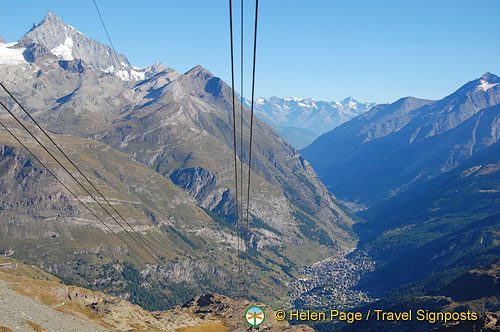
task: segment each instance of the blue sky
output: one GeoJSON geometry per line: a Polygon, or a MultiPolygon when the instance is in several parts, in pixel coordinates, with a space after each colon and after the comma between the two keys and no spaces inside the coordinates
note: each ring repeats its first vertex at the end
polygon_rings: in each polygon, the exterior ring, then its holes
{"type": "MultiPolygon", "coordinates": [[[[259,25],[257,59],[256,96],[311,97],[322,100],[339,100],[351,95],[360,101],[391,102],[408,95],[423,98],[438,99],[452,92],[466,82],[480,76],[487,71],[500,75],[500,0],[455,1],[388,1],[333,1],[261,0],[259,6],[259,25]]],[[[121,1],[97,0],[117,51],[126,55],[134,66],[146,66],[158,61],[182,73],[199,63],[230,84],[228,13],[227,0],[139,1],[121,1]]],[[[65,21],[95,39],[107,43],[105,34],[91,0],[69,1],[65,0],[23,1],[0,0],[0,33],[6,41],[16,41],[35,23],[40,22],[48,11],[52,10],[65,21]]],[[[246,84],[245,95],[249,95],[251,61],[252,29],[254,2],[245,0],[246,22],[245,58],[246,84]]],[[[239,17],[239,0],[234,2],[235,16],[239,17]]],[[[239,31],[235,42],[239,44],[239,31]]]]}

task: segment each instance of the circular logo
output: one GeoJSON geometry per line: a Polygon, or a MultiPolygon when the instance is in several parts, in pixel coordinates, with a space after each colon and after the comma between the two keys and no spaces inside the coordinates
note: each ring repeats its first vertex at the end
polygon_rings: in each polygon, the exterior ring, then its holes
{"type": "Polygon", "coordinates": [[[248,308],[245,314],[245,318],[248,324],[252,326],[257,326],[263,323],[265,319],[265,314],[263,310],[259,307],[257,306],[253,306],[249,308],[248,308]]]}

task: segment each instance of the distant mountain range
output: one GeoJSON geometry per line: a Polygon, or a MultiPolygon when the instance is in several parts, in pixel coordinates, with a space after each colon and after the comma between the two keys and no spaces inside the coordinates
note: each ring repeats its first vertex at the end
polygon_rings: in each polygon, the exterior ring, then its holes
{"type": "MultiPolygon", "coordinates": [[[[310,98],[287,98],[272,97],[268,98],[259,98],[255,100],[254,107],[257,116],[262,120],[266,122],[282,136],[293,146],[298,149],[304,148],[320,135],[335,128],[345,122],[367,111],[376,104],[372,103],[361,103],[350,97],[338,102],[324,101],[320,101],[310,98]]],[[[245,105],[250,108],[250,101],[245,100],[245,105]]]]}
{"type": "Polygon", "coordinates": [[[500,102],[500,78],[487,72],[481,77],[468,83],[449,96],[437,101],[426,100],[409,97],[401,99],[392,104],[377,105],[368,112],[319,137],[314,143],[301,151],[312,164],[327,187],[344,200],[363,206],[370,206],[380,202],[415,184],[437,176],[460,165],[464,161],[475,153],[497,142],[499,138],[500,124],[497,106],[500,102]]]}

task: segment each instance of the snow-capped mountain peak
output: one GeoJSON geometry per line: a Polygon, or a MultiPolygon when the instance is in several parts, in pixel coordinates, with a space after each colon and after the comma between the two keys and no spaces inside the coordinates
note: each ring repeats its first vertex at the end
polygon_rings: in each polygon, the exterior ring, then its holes
{"type": "Polygon", "coordinates": [[[57,56],[65,60],[73,60],[72,51],[73,45],[73,41],[71,37],[66,37],[65,41],[58,46],[52,49],[51,50],[52,53],[57,56]]]}
{"type": "Polygon", "coordinates": [[[480,78],[477,86],[476,90],[488,91],[489,89],[493,88],[499,84],[500,82],[500,77],[499,77],[488,72],[487,72],[480,78]]]}
{"type": "Polygon", "coordinates": [[[117,54],[114,56],[112,48],[92,39],[66,23],[51,11],[45,17],[40,24],[34,26],[21,40],[27,39],[43,45],[58,57],[64,60],[81,59],[87,63],[91,68],[103,71],[110,70],[111,67],[115,73],[124,68],[130,67],[130,64],[124,55],[117,54]],[[116,62],[118,57],[119,63],[116,62]]]}
{"type": "Polygon", "coordinates": [[[489,82],[484,80],[480,80],[480,84],[481,83],[478,87],[478,89],[483,89],[481,90],[486,91],[498,85],[500,83],[489,83],[489,82]]]}
{"type": "MultiPolygon", "coordinates": [[[[333,129],[348,120],[369,110],[375,104],[371,103],[361,103],[357,101],[351,96],[341,101],[319,101],[313,98],[302,98],[296,97],[282,98],[274,96],[267,98],[257,98],[254,106],[256,114],[260,119],[268,123],[292,144],[297,148],[301,148],[312,142],[315,138],[324,133],[333,129]]],[[[244,104],[248,107],[252,104],[246,99],[244,104]]]]}
{"type": "Polygon", "coordinates": [[[70,25],[66,23],[53,12],[51,11],[45,17],[40,24],[34,25],[26,35],[19,41],[23,45],[28,45],[34,42],[43,45],[53,54],[60,59],[68,61],[75,59],[81,59],[91,68],[113,74],[125,81],[138,80],[143,80],[157,73],[158,66],[154,67],[139,68],[132,66],[124,55],[114,52],[110,46],[101,43],[87,36],[70,25]]]}

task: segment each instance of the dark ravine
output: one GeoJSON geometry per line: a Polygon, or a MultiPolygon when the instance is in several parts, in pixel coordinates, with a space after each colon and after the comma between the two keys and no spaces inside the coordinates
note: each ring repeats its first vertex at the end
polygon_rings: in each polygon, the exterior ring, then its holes
{"type": "Polygon", "coordinates": [[[361,238],[360,248],[367,250],[378,263],[378,271],[370,278],[366,279],[367,284],[377,285],[377,288],[386,290],[406,283],[427,280],[419,286],[425,288],[443,286],[465,271],[490,263],[500,254],[498,231],[500,227],[500,213],[498,191],[500,184],[499,170],[500,160],[500,142],[474,154],[460,166],[440,176],[417,185],[406,191],[364,213],[367,223],[357,225],[356,229],[361,238]],[[419,261],[418,267],[411,262],[419,261]]]}

